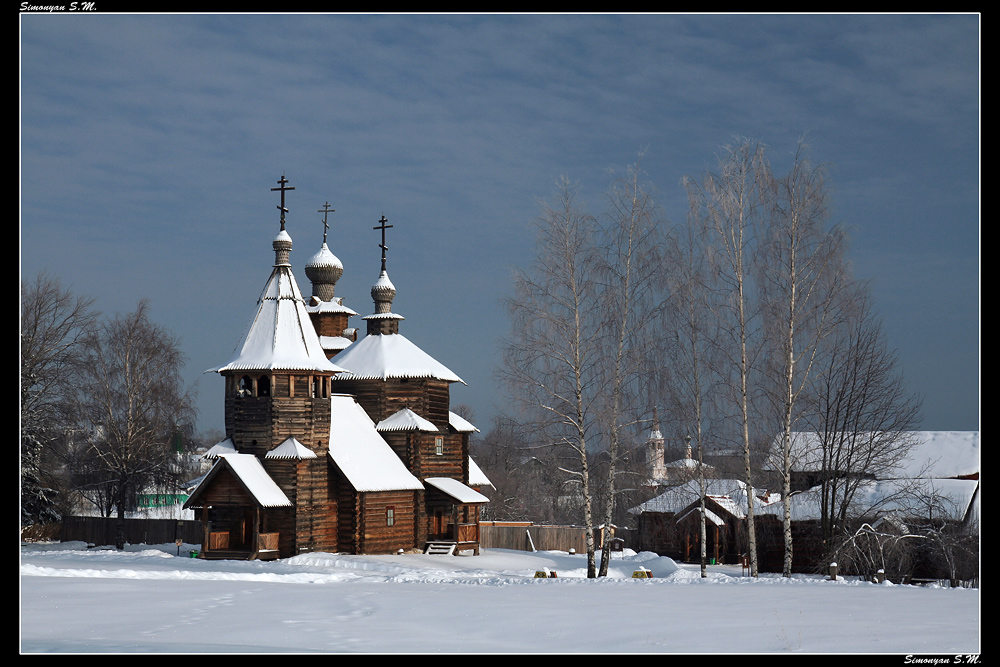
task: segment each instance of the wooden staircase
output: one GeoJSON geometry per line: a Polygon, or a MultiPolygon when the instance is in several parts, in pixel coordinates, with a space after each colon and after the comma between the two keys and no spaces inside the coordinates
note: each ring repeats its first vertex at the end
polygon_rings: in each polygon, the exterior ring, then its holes
{"type": "Polygon", "coordinates": [[[452,542],[428,542],[425,548],[425,554],[430,555],[454,555],[456,543],[452,542]]]}

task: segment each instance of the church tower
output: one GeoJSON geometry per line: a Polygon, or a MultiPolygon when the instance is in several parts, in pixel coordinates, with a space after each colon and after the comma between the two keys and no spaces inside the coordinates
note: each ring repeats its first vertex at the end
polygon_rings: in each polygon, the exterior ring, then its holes
{"type": "Polygon", "coordinates": [[[486,499],[469,489],[469,439],[467,430],[456,428],[454,416],[450,411],[450,385],[462,379],[399,333],[399,326],[404,317],[391,311],[396,290],[389,278],[386,266],[386,230],[392,227],[383,215],[375,229],[381,231],[381,271],[371,290],[374,313],[363,318],[367,323],[367,335],[338,356],[336,362],[349,370],[334,379],[334,389],[353,395],[374,422],[378,431],[414,476],[429,486],[418,509],[418,542],[432,541],[454,533],[455,526],[474,524],[478,517],[478,505],[486,499]],[[453,486],[451,495],[433,486],[439,483],[453,486]]]}
{"type": "Polygon", "coordinates": [[[285,192],[293,189],[282,176],[277,189],[281,194],[280,230],[272,242],[275,259],[271,273],[257,302],[257,308],[231,360],[214,370],[225,378],[225,422],[227,435],[237,453],[253,455],[263,462],[264,467],[295,507],[294,516],[287,519],[298,523],[317,521],[315,530],[298,524],[295,530],[282,530],[283,539],[298,540],[294,546],[288,545],[281,551],[295,553],[329,546],[318,508],[325,504],[323,497],[326,493],[326,457],[330,435],[330,399],[332,379],[342,368],[330,362],[320,344],[292,271],[290,260],[292,240],[286,229],[285,192]]]}

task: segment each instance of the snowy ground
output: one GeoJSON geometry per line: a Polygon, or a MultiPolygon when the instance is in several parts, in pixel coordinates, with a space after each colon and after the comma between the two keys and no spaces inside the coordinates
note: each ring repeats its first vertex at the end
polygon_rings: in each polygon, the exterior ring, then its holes
{"type": "Polygon", "coordinates": [[[178,557],[175,545],[130,547],[126,552],[86,548],[82,543],[20,546],[21,653],[365,652],[370,653],[824,653],[952,654],[980,652],[980,590],[903,586],[798,576],[790,580],[767,574],[754,581],[741,575],[740,567],[718,566],[703,580],[696,569],[649,553],[617,555],[610,579],[586,580],[584,555],[487,550],[481,556],[350,556],[314,553],[276,562],[207,561],[188,557],[186,544],[178,557]],[[640,566],[652,571],[651,579],[633,579],[632,573],[640,566]],[[548,568],[557,578],[535,578],[536,571],[548,568]]]}

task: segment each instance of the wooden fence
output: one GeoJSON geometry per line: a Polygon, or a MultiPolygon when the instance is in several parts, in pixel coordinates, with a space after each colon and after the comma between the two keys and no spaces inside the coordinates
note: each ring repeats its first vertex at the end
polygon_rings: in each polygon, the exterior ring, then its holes
{"type": "MultiPolygon", "coordinates": [[[[480,526],[480,543],[482,548],[492,548],[530,551],[535,550],[540,551],[553,550],[568,551],[572,549],[579,553],[586,553],[586,529],[578,526],[564,526],[517,524],[496,525],[490,522],[482,522],[480,526]]],[[[625,531],[620,530],[615,534],[625,540],[624,547],[630,547],[630,535],[625,531]]],[[[595,529],[595,545],[600,548],[600,531],[595,529]]]]}
{"type": "MultiPolygon", "coordinates": [[[[155,544],[174,543],[176,539],[181,539],[186,543],[199,545],[202,541],[203,529],[201,521],[165,519],[125,519],[125,541],[130,544],[155,544]]],[[[100,546],[116,544],[117,518],[64,516],[57,530],[52,531],[50,526],[44,537],[61,541],[81,541],[100,546]]],[[[25,531],[22,535],[22,539],[33,539],[32,531],[25,531]]]]}
{"type": "MultiPolygon", "coordinates": [[[[585,529],[577,526],[561,526],[518,524],[497,525],[492,522],[482,522],[480,526],[480,547],[532,551],[560,550],[565,551],[574,550],[578,553],[586,553],[585,529]]],[[[22,540],[34,540],[81,541],[96,545],[114,545],[116,540],[117,522],[116,518],[65,516],[61,525],[41,527],[45,530],[29,528],[22,531],[22,540]]],[[[125,541],[130,544],[171,544],[181,538],[185,543],[200,545],[203,539],[203,527],[200,521],[165,519],[125,519],[125,541]]],[[[630,540],[626,531],[619,530],[618,537],[625,537],[625,546],[630,547],[630,540]]],[[[595,543],[600,549],[600,531],[595,531],[595,543]]]]}

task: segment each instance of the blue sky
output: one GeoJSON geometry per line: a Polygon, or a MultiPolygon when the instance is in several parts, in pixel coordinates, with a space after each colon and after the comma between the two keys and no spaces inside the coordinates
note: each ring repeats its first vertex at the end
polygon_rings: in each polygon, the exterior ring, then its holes
{"type": "Polygon", "coordinates": [[[336,293],[362,315],[373,311],[369,290],[379,271],[377,220],[384,214],[390,222],[388,271],[398,293],[393,309],[406,317],[400,331],[467,381],[452,391],[452,402],[470,404],[481,429],[504,404],[493,374],[508,323],[499,301],[509,290],[511,269],[532,261],[530,225],[561,175],[577,181],[595,213],[612,169],[622,170],[641,153],[666,221],[683,223],[687,205],[680,179],[711,169],[721,146],[742,135],[768,144],[777,169],[805,135],[815,160],[829,164],[835,221],[850,226],[855,275],[872,281],[875,298],[911,389],[923,395],[925,430],[979,429],[980,17],[976,15],[99,15],[33,14],[20,16],[20,266],[23,279],[45,269],[77,292],[94,296],[102,313],[126,312],[148,297],[153,319],[178,335],[188,359],[186,378],[199,389],[200,429],[222,428],[222,380],[202,371],[229,359],[274,261],[270,242],[277,230],[275,182],[284,174],[296,190],[286,195],[293,264],[304,293],[310,290],[301,266],[321,245],[323,202],[332,206],[329,246],[346,267],[336,293]]]}

